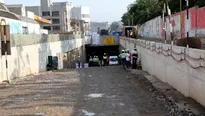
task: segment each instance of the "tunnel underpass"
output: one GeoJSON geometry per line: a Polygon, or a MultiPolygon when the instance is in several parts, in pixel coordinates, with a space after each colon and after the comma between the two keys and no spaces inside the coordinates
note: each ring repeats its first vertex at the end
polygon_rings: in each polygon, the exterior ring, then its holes
{"type": "Polygon", "coordinates": [[[102,57],[104,53],[107,53],[108,56],[118,56],[119,54],[119,45],[102,46],[98,46],[89,45],[85,46],[86,54],[87,63],[89,58],[91,56],[97,55],[95,56],[97,56],[101,59],[99,60],[102,60],[102,57]]]}

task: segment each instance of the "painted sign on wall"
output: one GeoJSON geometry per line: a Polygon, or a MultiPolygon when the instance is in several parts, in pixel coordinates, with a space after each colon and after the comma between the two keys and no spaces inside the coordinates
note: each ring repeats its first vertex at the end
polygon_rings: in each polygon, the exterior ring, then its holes
{"type": "Polygon", "coordinates": [[[104,44],[106,45],[115,44],[115,40],[114,37],[105,37],[104,40],[104,44]]]}

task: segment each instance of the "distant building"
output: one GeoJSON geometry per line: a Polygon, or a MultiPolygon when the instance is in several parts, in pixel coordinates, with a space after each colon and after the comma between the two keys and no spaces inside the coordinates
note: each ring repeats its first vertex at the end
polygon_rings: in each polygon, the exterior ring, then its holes
{"type": "Polygon", "coordinates": [[[41,5],[39,6],[29,6],[25,7],[27,11],[28,10],[31,11],[35,13],[35,15],[38,15],[51,21],[53,23],[51,24],[43,24],[40,26],[44,29],[50,30],[49,31],[50,33],[67,32],[72,31],[72,29],[70,25],[71,21],[70,19],[71,3],[67,2],[53,2],[52,4],[51,0],[41,0],[41,5]]]}
{"type": "Polygon", "coordinates": [[[109,26],[108,22],[91,22],[90,24],[91,32],[94,33],[99,33],[100,30],[104,29],[108,29],[109,27],[109,26]]]}
{"type": "MultiPolygon", "coordinates": [[[[78,21],[82,22],[83,20],[84,24],[84,29],[86,36],[90,30],[90,8],[85,6],[74,6],[76,7],[72,7],[70,14],[72,15],[70,15],[72,20],[74,21],[78,21]]],[[[74,26],[73,29],[75,28],[74,26]]]]}

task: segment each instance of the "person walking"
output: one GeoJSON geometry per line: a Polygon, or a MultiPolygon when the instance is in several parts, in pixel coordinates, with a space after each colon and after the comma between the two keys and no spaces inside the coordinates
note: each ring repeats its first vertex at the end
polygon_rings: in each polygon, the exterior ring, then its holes
{"type": "Polygon", "coordinates": [[[105,67],[107,64],[107,56],[105,52],[103,56],[103,61],[105,67]]]}
{"type": "Polygon", "coordinates": [[[100,60],[98,56],[96,56],[96,62],[97,62],[100,67],[101,65],[100,60]]]}
{"type": "Polygon", "coordinates": [[[132,53],[132,68],[135,69],[137,68],[137,62],[138,56],[137,49],[135,48],[132,53]]]}
{"type": "Polygon", "coordinates": [[[78,68],[81,68],[81,60],[79,55],[77,59],[78,68]]]}
{"type": "Polygon", "coordinates": [[[127,50],[126,53],[126,65],[127,69],[130,69],[130,58],[131,60],[130,56],[131,57],[129,53],[129,50],[127,50]]]}
{"type": "Polygon", "coordinates": [[[92,65],[93,60],[92,56],[90,56],[89,61],[89,67],[93,66],[92,65]]]}
{"type": "Polygon", "coordinates": [[[121,58],[122,64],[124,69],[126,69],[126,55],[125,50],[122,50],[121,54],[118,56],[121,58]]]}

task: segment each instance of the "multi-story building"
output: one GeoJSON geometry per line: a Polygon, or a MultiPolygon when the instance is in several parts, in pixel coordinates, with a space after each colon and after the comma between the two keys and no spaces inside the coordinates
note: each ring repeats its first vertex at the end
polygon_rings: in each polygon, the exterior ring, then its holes
{"type": "Polygon", "coordinates": [[[90,30],[90,8],[85,6],[72,6],[72,8],[70,12],[70,15],[72,20],[82,22],[83,21],[84,22],[84,26],[85,34],[87,35],[90,30]]]}
{"type": "Polygon", "coordinates": [[[31,11],[35,13],[37,15],[39,15],[53,22],[51,23],[53,24],[45,24],[41,25],[43,28],[48,30],[52,33],[59,32],[67,32],[71,31],[70,21],[70,17],[71,3],[67,2],[53,2],[52,4],[51,0],[41,0],[41,5],[39,6],[30,6],[26,7],[26,9],[31,11]]]}

